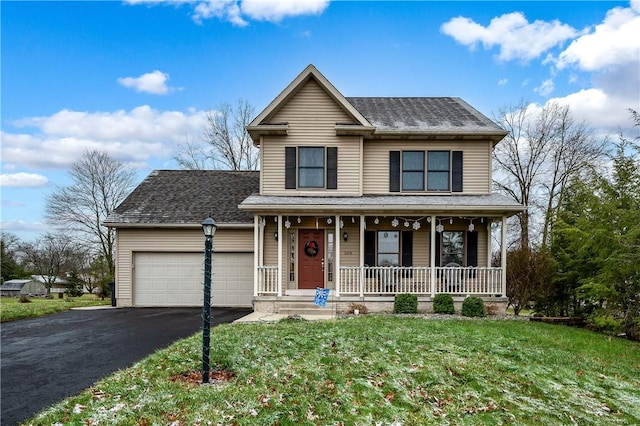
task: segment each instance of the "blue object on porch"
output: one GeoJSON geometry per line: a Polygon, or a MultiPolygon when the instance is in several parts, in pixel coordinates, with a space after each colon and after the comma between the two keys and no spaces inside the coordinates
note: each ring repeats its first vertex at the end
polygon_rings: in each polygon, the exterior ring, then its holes
{"type": "Polygon", "coordinates": [[[319,306],[321,307],[325,307],[327,302],[330,290],[330,289],[325,288],[321,288],[317,287],[315,293],[314,304],[319,306]]]}

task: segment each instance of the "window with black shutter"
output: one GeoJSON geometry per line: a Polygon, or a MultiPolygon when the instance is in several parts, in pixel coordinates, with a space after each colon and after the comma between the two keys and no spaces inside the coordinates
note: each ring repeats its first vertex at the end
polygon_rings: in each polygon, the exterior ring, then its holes
{"type": "Polygon", "coordinates": [[[337,189],[338,183],[337,175],[338,171],[337,147],[285,147],[285,189],[320,189],[324,188],[329,189],[337,189]]]}

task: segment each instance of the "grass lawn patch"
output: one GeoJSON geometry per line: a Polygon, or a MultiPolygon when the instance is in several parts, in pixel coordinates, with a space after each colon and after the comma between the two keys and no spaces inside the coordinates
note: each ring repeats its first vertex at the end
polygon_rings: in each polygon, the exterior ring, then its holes
{"type": "Polygon", "coordinates": [[[28,298],[32,303],[20,303],[19,298],[7,297],[0,298],[0,320],[3,322],[21,319],[39,317],[45,315],[63,311],[78,307],[82,307],[102,305],[111,305],[110,299],[102,300],[94,294],[85,294],[84,296],[68,299],[69,298],[59,299],[58,298],[50,299],[35,297],[28,298]]]}
{"type": "Polygon", "coordinates": [[[275,323],[223,325],[212,329],[211,350],[212,370],[226,372],[218,382],[206,386],[175,378],[192,376],[200,370],[201,336],[197,334],[151,356],[133,366],[97,383],[93,387],[42,412],[26,424],[139,425],[163,424],[184,425],[342,425],[391,425],[442,424],[470,425],[507,424],[539,425],[568,424],[592,425],[640,423],[640,344],[612,338],[586,330],[525,321],[475,320],[437,320],[414,317],[370,315],[319,322],[285,320],[275,323]]]}

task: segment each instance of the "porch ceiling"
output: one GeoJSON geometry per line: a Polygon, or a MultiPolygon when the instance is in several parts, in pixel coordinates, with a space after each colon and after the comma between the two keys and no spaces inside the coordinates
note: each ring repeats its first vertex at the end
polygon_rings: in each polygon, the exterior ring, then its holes
{"type": "Polygon", "coordinates": [[[523,206],[514,202],[500,194],[474,195],[369,195],[358,197],[322,197],[261,195],[253,194],[245,199],[239,206],[240,210],[265,213],[272,213],[285,212],[290,213],[334,214],[338,213],[349,214],[380,214],[389,213],[418,214],[423,215],[427,214],[496,215],[513,215],[525,210],[523,206]]]}

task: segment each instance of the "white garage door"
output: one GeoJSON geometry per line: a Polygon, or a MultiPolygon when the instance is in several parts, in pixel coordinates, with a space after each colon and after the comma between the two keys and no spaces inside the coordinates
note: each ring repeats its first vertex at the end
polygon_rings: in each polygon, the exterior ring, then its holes
{"type": "MultiPolygon", "coordinates": [[[[134,280],[134,306],[201,306],[203,299],[203,253],[135,253],[134,280]]],[[[213,253],[212,306],[251,306],[253,291],[253,253],[213,253]]]]}

